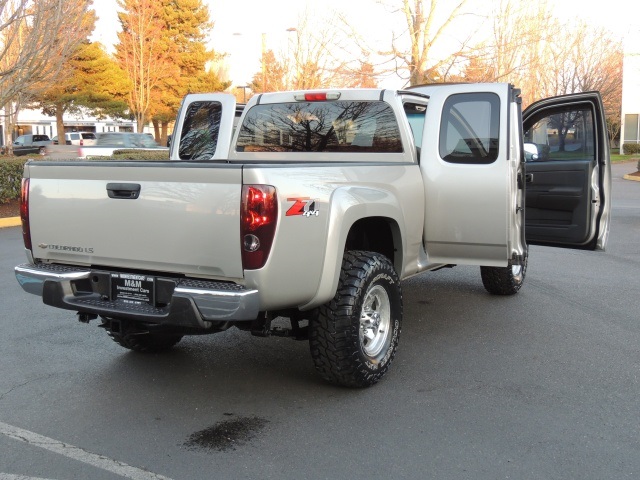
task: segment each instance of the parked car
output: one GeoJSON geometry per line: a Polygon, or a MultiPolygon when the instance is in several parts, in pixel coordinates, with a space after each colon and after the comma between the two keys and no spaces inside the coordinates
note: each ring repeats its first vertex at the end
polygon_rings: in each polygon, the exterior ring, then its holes
{"type": "Polygon", "coordinates": [[[46,153],[46,147],[52,144],[52,140],[47,135],[39,134],[26,134],[18,137],[13,143],[13,154],[18,155],[38,154],[44,156],[46,153]]]}
{"type": "MultiPolygon", "coordinates": [[[[95,145],[96,141],[96,134],[92,132],[72,132],[68,133],[65,133],[65,145],[86,145],[88,146],[95,145]]],[[[58,136],[53,137],[53,144],[59,145],[58,136]]]]}
{"type": "Polygon", "coordinates": [[[150,148],[159,147],[158,144],[150,134],[142,133],[120,132],[106,132],[104,133],[98,133],[97,136],[96,146],[117,146],[123,148],[150,148]]]}

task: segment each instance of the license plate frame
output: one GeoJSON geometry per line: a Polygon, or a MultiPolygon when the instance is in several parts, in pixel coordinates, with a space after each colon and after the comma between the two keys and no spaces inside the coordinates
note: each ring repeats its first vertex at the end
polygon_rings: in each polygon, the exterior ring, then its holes
{"type": "Polygon", "coordinates": [[[121,273],[111,273],[111,297],[113,301],[119,299],[130,303],[155,305],[156,281],[156,277],[145,275],[121,273]]]}

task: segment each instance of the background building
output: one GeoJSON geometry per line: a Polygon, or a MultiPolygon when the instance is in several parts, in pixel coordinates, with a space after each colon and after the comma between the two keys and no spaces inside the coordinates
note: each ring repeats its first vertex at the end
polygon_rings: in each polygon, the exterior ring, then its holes
{"type": "MultiPolygon", "coordinates": [[[[69,114],[64,117],[65,132],[72,132],[79,131],[100,133],[101,132],[136,132],[136,123],[134,120],[118,119],[99,119],[88,114],[81,114],[69,114]]],[[[52,140],[57,134],[57,123],[55,118],[44,115],[41,111],[37,110],[24,109],[19,112],[18,116],[18,120],[13,132],[12,137],[14,139],[21,135],[28,134],[43,134],[48,135],[52,140]]],[[[2,124],[0,124],[0,134],[6,130],[5,119],[2,115],[2,124]]],[[[4,135],[0,135],[0,146],[4,145],[5,140],[4,135]]]]}
{"type": "Polygon", "coordinates": [[[633,34],[629,35],[625,44],[625,50],[623,72],[621,134],[621,153],[624,153],[624,144],[635,143],[640,143],[640,29],[633,34]]]}

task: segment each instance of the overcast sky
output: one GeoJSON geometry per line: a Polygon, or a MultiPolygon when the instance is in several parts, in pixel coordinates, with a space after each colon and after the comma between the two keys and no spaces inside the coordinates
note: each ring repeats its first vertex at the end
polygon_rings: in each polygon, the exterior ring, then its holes
{"type": "MultiPolygon", "coordinates": [[[[311,19],[325,17],[335,11],[345,14],[363,35],[388,43],[390,36],[390,15],[374,0],[325,0],[321,2],[309,0],[204,0],[209,6],[211,17],[215,24],[211,38],[213,48],[217,51],[229,53],[230,74],[234,85],[246,84],[260,67],[259,62],[263,32],[267,43],[267,48],[278,52],[286,43],[289,34],[286,29],[296,26],[299,16],[308,9],[311,19]]],[[[621,35],[629,31],[636,33],[634,43],[640,36],[640,3],[636,0],[583,0],[579,1],[551,1],[558,17],[580,17],[595,25],[605,27],[621,35]]],[[[96,0],[93,5],[99,17],[93,39],[99,41],[109,48],[117,41],[116,33],[119,28],[116,11],[116,0],[96,0]]],[[[478,8],[486,9],[487,0],[468,0],[478,4],[478,8]]]]}

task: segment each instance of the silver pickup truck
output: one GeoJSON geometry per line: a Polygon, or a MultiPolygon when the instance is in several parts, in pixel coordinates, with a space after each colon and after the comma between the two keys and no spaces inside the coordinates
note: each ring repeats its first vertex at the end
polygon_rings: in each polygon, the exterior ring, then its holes
{"type": "Polygon", "coordinates": [[[320,376],[333,383],[359,387],[375,384],[387,371],[397,350],[403,314],[401,281],[418,273],[461,264],[478,265],[485,289],[495,295],[515,294],[524,282],[528,257],[527,244],[603,250],[609,233],[610,173],[608,141],[601,97],[595,92],[545,99],[522,111],[518,90],[507,84],[462,84],[415,87],[409,90],[353,89],[273,93],[254,96],[242,111],[230,94],[188,95],[179,110],[168,162],[29,162],[25,165],[22,198],[23,235],[28,263],[15,267],[16,278],[25,291],[41,296],[45,304],[77,312],[82,323],[100,317],[101,325],[118,344],[135,351],[159,351],[173,347],[184,335],[222,332],[232,326],[261,336],[280,335],[309,339],[311,354],[320,376]]]}

